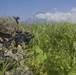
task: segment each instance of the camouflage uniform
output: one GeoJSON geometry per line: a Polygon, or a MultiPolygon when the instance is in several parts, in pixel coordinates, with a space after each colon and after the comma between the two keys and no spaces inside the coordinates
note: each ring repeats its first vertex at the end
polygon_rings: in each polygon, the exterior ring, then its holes
{"type": "Polygon", "coordinates": [[[17,75],[32,75],[32,72],[30,71],[30,68],[28,66],[24,66],[24,56],[25,56],[24,50],[22,48],[19,44],[18,47],[14,49],[7,50],[7,52],[3,55],[8,58],[6,58],[6,62],[8,60],[10,61],[11,60],[11,58],[13,58],[10,66],[12,67],[11,69],[9,69],[11,72],[10,73],[11,73],[11,75],[14,75],[17,74],[17,75]],[[16,68],[12,71],[12,69],[13,67],[12,66],[14,66],[16,68]],[[14,52],[13,50],[15,50],[14,52]],[[16,50],[18,50],[16,51],[16,50]]]}
{"type": "Polygon", "coordinates": [[[0,72],[3,68],[3,64],[7,64],[6,67],[7,65],[6,71],[4,75],[17,75],[15,74],[20,75],[32,75],[32,72],[31,72],[29,67],[25,66],[24,65],[24,59],[25,53],[21,46],[19,44],[18,47],[13,47],[12,49],[12,47],[8,49],[4,47],[2,41],[3,43],[5,38],[6,40],[6,37],[8,41],[9,36],[8,39],[5,35],[9,35],[7,36],[11,35],[12,38],[12,33],[13,33],[17,26],[18,22],[17,20],[20,18],[16,17],[18,18],[13,17],[15,18],[5,17],[1,17],[0,20],[0,32],[2,35],[0,35],[0,43],[1,41],[0,46],[0,72]],[[3,34],[4,36],[2,36],[3,34]]]}
{"type": "Polygon", "coordinates": [[[3,48],[1,42],[0,45],[0,70],[2,70],[2,69],[3,65],[2,67],[3,61],[3,48]]]}

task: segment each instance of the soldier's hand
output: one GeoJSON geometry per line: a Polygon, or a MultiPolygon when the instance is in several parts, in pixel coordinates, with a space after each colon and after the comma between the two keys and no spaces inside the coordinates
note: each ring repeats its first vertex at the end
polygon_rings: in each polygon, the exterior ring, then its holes
{"type": "Polygon", "coordinates": [[[0,36],[0,42],[3,42],[3,40],[0,36]]]}
{"type": "Polygon", "coordinates": [[[3,38],[6,40],[4,41],[9,41],[9,39],[7,38],[3,38]]]}

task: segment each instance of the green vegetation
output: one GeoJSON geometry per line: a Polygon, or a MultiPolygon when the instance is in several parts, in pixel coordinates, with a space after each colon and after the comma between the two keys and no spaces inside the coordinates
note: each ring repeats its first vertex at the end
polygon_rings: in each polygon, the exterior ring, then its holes
{"type": "Polygon", "coordinates": [[[51,24],[45,23],[41,25],[40,25],[36,23],[37,24],[28,25],[20,24],[18,28],[17,27],[17,31],[19,29],[23,31],[23,32],[25,31],[29,31],[35,36],[34,39],[31,40],[28,46],[27,53],[25,57],[25,65],[27,65],[31,67],[33,72],[33,75],[76,75],[76,26],[75,24],[63,23],[59,23],[51,24]]]}

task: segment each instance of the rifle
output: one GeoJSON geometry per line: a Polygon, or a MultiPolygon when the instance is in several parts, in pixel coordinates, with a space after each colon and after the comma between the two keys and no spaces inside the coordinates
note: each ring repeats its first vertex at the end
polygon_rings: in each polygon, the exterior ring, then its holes
{"type": "Polygon", "coordinates": [[[28,32],[21,33],[23,32],[19,30],[20,31],[16,31],[17,34],[13,37],[9,38],[7,42],[4,43],[4,44],[6,48],[10,46],[12,41],[15,40],[16,44],[15,46],[17,47],[19,44],[21,45],[23,41],[25,44],[25,45],[29,44],[29,42],[33,37],[34,39],[34,36],[28,32]]]}

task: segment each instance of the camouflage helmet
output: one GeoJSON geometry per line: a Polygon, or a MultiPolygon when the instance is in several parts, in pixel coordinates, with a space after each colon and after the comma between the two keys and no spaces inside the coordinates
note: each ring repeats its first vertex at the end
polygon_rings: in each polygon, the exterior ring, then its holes
{"type": "Polygon", "coordinates": [[[5,17],[0,17],[0,32],[6,34],[11,34],[13,31],[14,33],[14,31],[16,28],[18,24],[19,17],[15,17],[11,18],[13,17],[3,16],[5,17]]]}

